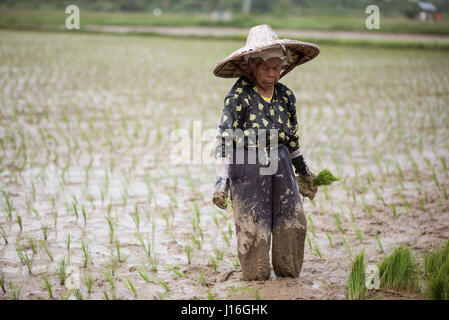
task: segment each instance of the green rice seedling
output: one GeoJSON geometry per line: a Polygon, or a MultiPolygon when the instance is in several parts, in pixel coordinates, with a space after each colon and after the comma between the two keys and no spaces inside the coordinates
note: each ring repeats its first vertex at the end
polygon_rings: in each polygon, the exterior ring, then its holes
{"type": "Polygon", "coordinates": [[[446,259],[445,263],[440,267],[436,275],[429,280],[427,295],[432,299],[437,300],[449,300],[449,259],[446,259]]]}
{"type": "Polygon", "coordinates": [[[384,198],[383,197],[376,188],[374,188],[372,189],[375,195],[377,200],[381,201],[384,206],[386,206],[386,203],[384,198]]]}
{"type": "Polygon", "coordinates": [[[10,200],[6,192],[2,190],[3,195],[5,199],[6,205],[6,209],[7,215],[9,219],[10,222],[12,222],[12,218],[13,214],[12,213],[14,209],[12,200],[10,200]]]}
{"type": "Polygon", "coordinates": [[[170,227],[170,218],[169,214],[165,211],[161,213],[161,215],[165,222],[165,230],[168,230],[170,227]]]}
{"type": "Polygon", "coordinates": [[[407,199],[405,195],[404,195],[402,191],[398,191],[400,196],[402,199],[402,206],[405,207],[405,208],[407,212],[408,213],[410,209],[410,204],[407,199]]]}
{"type": "Polygon", "coordinates": [[[259,291],[256,287],[254,290],[254,299],[256,300],[260,300],[260,296],[259,291]]]}
{"type": "Polygon", "coordinates": [[[15,246],[16,252],[22,264],[25,264],[24,260],[23,249],[22,245],[20,243],[16,243],[15,246]]]}
{"type": "Polygon", "coordinates": [[[229,238],[232,238],[233,232],[232,233],[232,228],[231,224],[228,224],[228,230],[229,238]]]}
{"type": "Polygon", "coordinates": [[[27,236],[26,234],[26,239],[28,243],[31,250],[32,250],[33,254],[37,254],[38,250],[37,249],[37,245],[35,240],[32,236],[28,234],[27,236]]]}
{"type": "Polygon", "coordinates": [[[226,232],[224,231],[223,230],[222,235],[223,239],[225,242],[228,248],[230,245],[230,241],[228,236],[226,232]]]}
{"type": "Polygon", "coordinates": [[[0,288],[2,289],[3,293],[6,293],[5,280],[5,275],[4,271],[0,269],[0,288]]]}
{"type": "Polygon", "coordinates": [[[430,161],[426,156],[424,159],[428,166],[431,171],[432,169],[432,178],[434,182],[438,189],[439,191],[440,189],[440,185],[437,178],[434,166],[433,166],[430,161]]]}
{"type": "Polygon", "coordinates": [[[366,296],[367,290],[365,282],[366,281],[365,270],[366,270],[365,263],[365,256],[364,252],[363,250],[352,259],[351,265],[351,269],[348,280],[347,285],[347,298],[350,300],[357,300],[364,299],[366,296]]]}
{"type": "Polygon", "coordinates": [[[393,203],[390,204],[390,205],[392,209],[393,217],[396,217],[397,213],[395,204],[393,203]]]}
{"type": "Polygon", "coordinates": [[[68,290],[64,291],[61,295],[60,300],[68,300],[72,294],[72,290],[68,290]]]}
{"type": "Polygon", "coordinates": [[[202,226],[198,226],[198,231],[200,235],[201,241],[205,242],[204,241],[204,233],[202,228],[200,227],[202,226]]]}
{"type": "Polygon", "coordinates": [[[112,273],[103,271],[102,273],[112,289],[115,290],[116,288],[116,284],[113,278],[113,274],[112,273]]]}
{"type": "Polygon", "coordinates": [[[219,224],[218,219],[216,214],[213,215],[213,220],[217,228],[219,228],[219,224]]]}
{"type": "Polygon", "coordinates": [[[197,223],[200,224],[201,219],[201,215],[199,207],[197,202],[195,200],[194,205],[194,210],[196,218],[197,223]]]}
{"type": "Polygon", "coordinates": [[[326,230],[325,233],[327,237],[331,248],[333,248],[333,244],[332,239],[330,235],[326,230]]]}
{"type": "Polygon", "coordinates": [[[42,275],[42,280],[48,293],[49,293],[49,297],[52,299],[54,298],[53,294],[52,287],[51,283],[48,277],[44,275],[42,275]]]}
{"type": "Polygon", "coordinates": [[[70,233],[67,234],[66,243],[66,248],[68,251],[69,252],[70,252],[71,242],[71,238],[70,233]]]}
{"type": "Polygon", "coordinates": [[[149,261],[151,269],[154,272],[158,272],[158,269],[159,259],[158,255],[153,252],[152,256],[149,257],[149,261]]]}
{"type": "Polygon", "coordinates": [[[44,239],[45,240],[49,239],[48,238],[48,236],[50,229],[49,225],[45,223],[42,223],[41,226],[42,231],[44,239]]]}
{"type": "Polygon", "coordinates": [[[137,268],[137,271],[138,273],[146,283],[150,283],[151,281],[151,280],[145,266],[143,264],[141,267],[137,268]]]}
{"type": "Polygon", "coordinates": [[[173,243],[177,244],[178,243],[176,233],[173,229],[174,228],[169,228],[167,232],[171,239],[173,243]]]}
{"type": "Polygon", "coordinates": [[[20,300],[20,296],[22,288],[22,285],[16,282],[10,282],[9,287],[10,290],[9,293],[11,300],[20,300]]]}
{"type": "Polygon", "coordinates": [[[314,224],[312,219],[310,215],[309,214],[308,219],[310,223],[310,225],[308,225],[308,228],[314,237],[316,237],[316,235],[314,229],[314,224]]]}
{"type": "Polygon", "coordinates": [[[236,269],[238,269],[240,265],[239,260],[238,254],[237,257],[236,255],[232,261],[233,267],[236,269]]]}
{"type": "Polygon", "coordinates": [[[174,208],[178,208],[178,205],[176,197],[173,193],[169,191],[168,194],[168,195],[170,199],[170,203],[174,205],[174,208]]]}
{"type": "Polygon", "coordinates": [[[120,249],[120,243],[118,239],[115,240],[116,256],[119,262],[124,262],[128,259],[126,258],[128,257],[122,256],[120,249]]]}
{"type": "Polygon", "coordinates": [[[107,216],[109,217],[106,217],[107,222],[109,227],[109,235],[110,243],[112,243],[114,239],[114,225],[112,221],[111,217],[107,216]]]}
{"type": "Polygon", "coordinates": [[[202,247],[201,241],[196,238],[194,234],[191,234],[190,239],[195,248],[199,249],[203,248],[202,247]]]}
{"type": "Polygon", "coordinates": [[[3,239],[6,245],[7,243],[8,245],[8,240],[6,231],[4,230],[3,225],[0,225],[0,235],[3,239]]]}
{"type": "Polygon", "coordinates": [[[37,212],[37,208],[36,210],[33,206],[32,211],[35,215],[36,217],[40,217],[40,215],[38,211],[37,212]]]}
{"type": "Polygon", "coordinates": [[[352,255],[349,245],[348,245],[346,240],[344,236],[342,236],[342,240],[345,247],[350,257],[352,256],[352,255]]]}
{"type": "Polygon", "coordinates": [[[109,296],[106,290],[103,290],[104,299],[107,300],[116,300],[116,292],[115,290],[111,290],[112,292],[111,296],[109,296]]]}
{"type": "Polygon", "coordinates": [[[20,215],[18,213],[17,216],[17,223],[21,231],[23,230],[22,219],[20,215]]]}
{"type": "Polygon", "coordinates": [[[371,216],[373,215],[372,213],[372,209],[371,205],[365,202],[363,204],[364,208],[369,215],[371,216]]]}
{"type": "Polygon", "coordinates": [[[84,205],[82,207],[82,212],[84,224],[85,227],[87,223],[87,215],[84,205]]]}
{"type": "Polygon", "coordinates": [[[74,213],[76,217],[76,221],[77,221],[79,216],[77,206],[77,201],[75,197],[73,197],[74,201],[72,205],[73,207],[74,213]]]}
{"type": "Polygon", "coordinates": [[[84,276],[83,279],[84,284],[86,285],[87,293],[90,294],[92,293],[93,281],[93,280],[92,276],[90,272],[88,272],[87,275],[84,276]]]}
{"type": "Polygon", "coordinates": [[[355,232],[361,244],[363,244],[363,234],[361,230],[356,226],[355,227],[355,232]]]}
{"type": "Polygon", "coordinates": [[[217,272],[218,266],[217,267],[217,262],[215,258],[211,256],[210,259],[210,261],[215,272],[217,272]]]}
{"type": "Polygon", "coordinates": [[[162,279],[156,276],[155,279],[156,283],[158,284],[166,290],[166,292],[169,292],[170,290],[168,283],[167,283],[162,279]]]}
{"type": "Polygon", "coordinates": [[[138,297],[137,291],[133,283],[129,278],[125,277],[122,280],[125,286],[132,295],[133,293],[134,298],[137,299],[138,297]]]}
{"type": "Polygon", "coordinates": [[[184,247],[184,251],[186,254],[187,260],[189,265],[190,263],[191,265],[191,261],[192,247],[190,245],[185,245],[184,247]]]}
{"type": "Polygon", "coordinates": [[[54,227],[56,233],[57,228],[58,212],[57,210],[54,210],[54,215],[53,213],[54,221],[54,227]]]}
{"type": "Polygon", "coordinates": [[[375,233],[374,236],[381,252],[382,254],[384,251],[384,250],[381,242],[377,233],[375,233]]]}
{"type": "Polygon", "coordinates": [[[350,206],[349,208],[351,220],[353,222],[355,222],[355,218],[353,210],[354,209],[350,206]]]}
{"type": "Polygon", "coordinates": [[[313,250],[311,240],[309,236],[308,235],[306,236],[309,248],[311,251],[313,250]]]}
{"type": "Polygon", "coordinates": [[[413,292],[419,292],[419,267],[414,257],[411,249],[400,246],[394,249],[379,265],[380,285],[383,288],[398,290],[403,290],[413,292]]]}
{"type": "Polygon", "coordinates": [[[83,297],[82,293],[80,289],[73,289],[72,291],[74,294],[77,300],[84,300],[83,297]]]}
{"type": "Polygon", "coordinates": [[[125,207],[127,207],[128,191],[126,187],[125,187],[123,192],[122,193],[122,205],[125,207]]]}
{"type": "Polygon", "coordinates": [[[314,250],[319,257],[322,258],[323,258],[322,255],[321,251],[320,251],[318,246],[315,244],[314,246],[314,250]]]}
{"type": "Polygon", "coordinates": [[[64,285],[67,278],[66,270],[67,266],[66,258],[64,257],[60,260],[59,265],[57,272],[60,280],[60,285],[64,285]]]}
{"type": "Polygon", "coordinates": [[[27,209],[27,214],[31,214],[31,211],[33,207],[32,203],[30,199],[27,199],[26,203],[27,209]]]}
{"type": "Polygon", "coordinates": [[[343,235],[344,233],[345,235],[345,231],[342,226],[341,223],[339,215],[337,214],[338,213],[334,214],[334,223],[343,235]]]}
{"type": "Polygon", "coordinates": [[[199,275],[199,277],[198,282],[200,286],[206,286],[206,279],[204,273],[204,271],[200,268],[198,269],[199,275]]]}
{"type": "Polygon", "coordinates": [[[185,276],[183,272],[180,270],[173,267],[171,267],[167,265],[166,266],[167,269],[175,274],[180,277],[184,277],[185,276]]]}
{"type": "Polygon", "coordinates": [[[219,261],[223,260],[224,254],[223,250],[217,247],[215,242],[212,242],[213,250],[214,253],[217,260],[219,261]]]}
{"type": "Polygon", "coordinates": [[[130,214],[134,222],[136,227],[136,231],[139,232],[140,226],[140,217],[138,208],[138,204],[136,203],[135,205],[134,212],[130,214]]]}
{"type": "Polygon", "coordinates": [[[422,184],[422,180],[420,176],[420,171],[416,162],[412,159],[412,164],[414,171],[415,178],[418,182],[421,186],[422,184]]]}
{"type": "Polygon", "coordinates": [[[214,295],[210,289],[209,290],[208,288],[207,293],[208,300],[215,300],[215,296],[214,295]]]}
{"type": "Polygon", "coordinates": [[[142,233],[136,233],[136,236],[139,242],[142,246],[148,257],[152,256],[151,255],[151,245],[149,239],[147,244],[145,244],[145,242],[141,234],[142,233]]]}
{"type": "Polygon", "coordinates": [[[327,169],[325,169],[321,171],[316,176],[314,180],[314,185],[317,186],[327,186],[332,184],[333,182],[338,181],[341,179],[336,177],[327,169]]]}
{"type": "Polygon", "coordinates": [[[404,176],[402,169],[399,163],[397,161],[396,163],[396,167],[398,171],[398,181],[402,188],[403,188],[403,183],[405,179],[404,176]]]}
{"type": "Polygon", "coordinates": [[[88,247],[84,241],[85,240],[81,239],[81,246],[83,253],[83,266],[85,269],[88,265],[91,257],[90,256],[90,252],[88,247]]]}

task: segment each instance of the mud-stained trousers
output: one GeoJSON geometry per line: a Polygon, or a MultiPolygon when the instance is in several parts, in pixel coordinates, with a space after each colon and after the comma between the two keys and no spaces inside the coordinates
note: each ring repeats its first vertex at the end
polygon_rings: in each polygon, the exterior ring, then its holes
{"type": "MultiPolygon", "coordinates": [[[[239,164],[234,161],[230,166],[231,196],[237,235],[239,260],[245,280],[265,280],[270,278],[271,269],[269,255],[272,235],[272,262],[275,275],[283,277],[298,277],[302,267],[304,252],[304,245],[306,234],[306,221],[300,196],[296,182],[289,151],[285,145],[280,145],[277,151],[278,168],[276,174],[266,175],[261,175],[259,169],[268,166],[257,160],[253,165],[248,159],[248,154],[254,153],[249,158],[256,153],[255,149],[244,149],[245,159],[244,164],[239,164]]],[[[270,155],[271,162],[276,158],[270,155]]]]}

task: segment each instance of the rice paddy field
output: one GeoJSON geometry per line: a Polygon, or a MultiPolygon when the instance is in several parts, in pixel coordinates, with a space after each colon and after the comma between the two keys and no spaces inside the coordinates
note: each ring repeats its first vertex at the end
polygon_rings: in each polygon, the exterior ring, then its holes
{"type": "Polygon", "coordinates": [[[282,80],[296,95],[301,147],[312,171],[317,173],[326,167],[342,179],[328,187],[320,188],[314,201],[303,200],[308,227],[303,268],[299,278],[276,278],[273,272],[270,281],[245,282],[239,266],[232,209],[220,210],[211,201],[215,185],[215,165],[201,160],[197,142],[203,133],[203,155],[209,141],[206,132],[215,133],[225,97],[235,80],[214,78],[212,70],[217,62],[244,44],[239,41],[60,32],[1,31],[0,38],[0,299],[347,299],[350,270],[355,256],[364,251],[365,264],[379,265],[398,246],[408,247],[417,265],[418,286],[372,289],[363,297],[373,299],[427,299],[427,283],[424,276],[425,255],[449,239],[449,51],[352,47],[348,46],[321,46],[321,53],[315,60],[297,68],[282,80]],[[174,161],[173,150],[181,143],[172,136],[175,130],[188,133],[191,138],[184,140],[190,161],[174,161]]]}

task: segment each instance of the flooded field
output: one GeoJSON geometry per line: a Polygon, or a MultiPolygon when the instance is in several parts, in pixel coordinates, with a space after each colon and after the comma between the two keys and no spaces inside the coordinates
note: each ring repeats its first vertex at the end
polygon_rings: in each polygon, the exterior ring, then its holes
{"type": "MultiPolygon", "coordinates": [[[[313,61],[296,69],[281,80],[296,94],[301,146],[312,172],[327,168],[343,179],[327,188],[320,188],[314,201],[303,200],[308,230],[303,268],[298,279],[276,278],[273,272],[270,281],[244,282],[237,256],[237,245],[232,211],[215,208],[211,201],[215,183],[215,165],[203,163],[194,142],[204,131],[217,128],[224,98],[235,80],[215,78],[212,74],[214,64],[244,44],[235,41],[201,40],[162,37],[40,32],[0,31],[0,275],[6,291],[0,290],[0,299],[258,299],[345,299],[351,258],[364,248],[367,264],[376,264],[397,245],[411,246],[422,265],[423,254],[449,238],[449,60],[447,51],[405,50],[322,46],[320,55],[313,61]],[[171,154],[179,141],[170,138],[174,129],[183,129],[190,134],[189,162],[175,163],[171,154]],[[79,289],[68,290],[79,269],[79,289]]],[[[380,289],[372,297],[388,299],[425,299],[422,293],[406,293],[380,289]]]]}

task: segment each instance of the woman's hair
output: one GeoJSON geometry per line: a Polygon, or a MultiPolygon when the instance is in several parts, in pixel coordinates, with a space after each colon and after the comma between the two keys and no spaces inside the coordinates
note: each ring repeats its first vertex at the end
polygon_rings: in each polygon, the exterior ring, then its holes
{"type": "Polygon", "coordinates": [[[258,57],[250,57],[248,60],[248,72],[253,75],[253,72],[257,66],[261,64],[264,60],[262,58],[258,57]]]}

